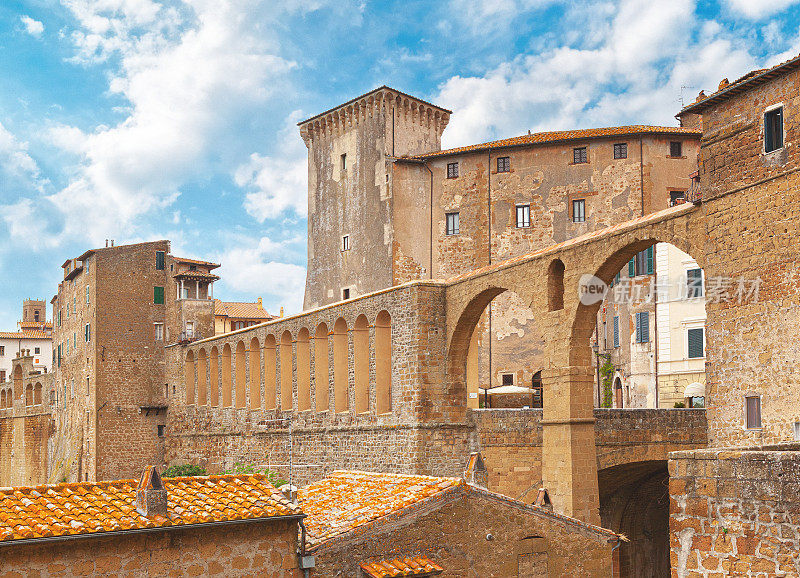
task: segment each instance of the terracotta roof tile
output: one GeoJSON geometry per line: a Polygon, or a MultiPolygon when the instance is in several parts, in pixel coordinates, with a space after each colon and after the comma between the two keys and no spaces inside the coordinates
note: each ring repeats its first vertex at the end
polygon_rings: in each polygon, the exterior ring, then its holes
{"type": "Polygon", "coordinates": [[[18,323],[18,324],[21,329],[52,329],[52,322],[30,321],[22,321],[18,323]]]}
{"type": "Polygon", "coordinates": [[[217,316],[226,316],[231,318],[248,319],[258,319],[269,320],[277,318],[270,314],[257,303],[245,302],[224,302],[220,300],[215,300],[215,305],[214,314],[217,316]]]}
{"type": "Polygon", "coordinates": [[[414,577],[436,575],[443,573],[443,568],[432,561],[429,558],[420,556],[420,557],[407,558],[382,561],[365,562],[360,565],[365,574],[372,578],[407,577],[414,577]]]}
{"type": "Polygon", "coordinates": [[[207,280],[211,280],[215,281],[220,279],[220,277],[212,273],[201,271],[181,271],[183,272],[178,272],[173,275],[173,278],[180,279],[178,278],[190,279],[207,280]]]}
{"type": "Polygon", "coordinates": [[[201,265],[205,265],[210,266],[210,269],[212,269],[220,267],[220,264],[208,261],[192,259],[185,258],[175,257],[175,261],[178,263],[196,264],[201,265]]]}
{"type": "Polygon", "coordinates": [[[0,542],[141,529],[282,516],[301,516],[300,507],[292,504],[261,475],[225,475],[196,477],[164,478],[163,482],[168,498],[167,516],[150,519],[138,513],[135,507],[137,480],[121,480],[106,482],[88,482],[28,487],[0,488],[0,542]]]}
{"type": "Polygon", "coordinates": [[[308,517],[305,521],[309,542],[314,545],[367,524],[381,517],[400,511],[421,501],[464,485],[464,480],[459,478],[448,478],[413,475],[348,471],[336,471],[326,478],[298,490],[298,502],[308,517]]]}
{"type": "Polygon", "coordinates": [[[671,127],[640,125],[610,127],[565,131],[557,131],[528,134],[516,137],[428,153],[408,158],[415,159],[426,159],[463,153],[498,148],[551,143],[596,138],[649,134],[677,135],[702,136],[702,130],[684,127],[671,127]]]}
{"type": "Polygon", "coordinates": [[[52,335],[50,332],[38,330],[26,330],[18,332],[0,332],[0,338],[7,339],[51,339],[52,335]]]}

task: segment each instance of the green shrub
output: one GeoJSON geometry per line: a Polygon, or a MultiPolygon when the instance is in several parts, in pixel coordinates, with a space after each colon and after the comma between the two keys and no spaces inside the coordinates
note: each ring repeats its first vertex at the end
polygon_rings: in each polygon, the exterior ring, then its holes
{"type": "Polygon", "coordinates": [[[261,474],[265,475],[270,483],[277,488],[289,482],[281,478],[277,472],[269,469],[268,467],[261,467],[250,464],[243,464],[237,463],[230,469],[223,472],[226,474],[234,474],[238,475],[245,474],[261,474]]]}
{"type": "Polygon", "coordinates": [[[674,408],[685,408],[686,406],[684,402],[675,402],[674,404],[674,408]]]}
{"type": "Polygon", "coordinates": [[[189,464],[179,465],[168,467],[161,475],[166,478],[190,476],[202,476],[206,475],[205,469],[200,466],[189,464]]]}

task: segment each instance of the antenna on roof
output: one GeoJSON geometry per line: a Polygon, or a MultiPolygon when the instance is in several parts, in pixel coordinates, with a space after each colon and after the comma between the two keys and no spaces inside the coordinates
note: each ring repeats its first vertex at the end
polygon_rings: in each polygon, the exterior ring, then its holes
{"type": "Polygon", "coordinates": [[[685,89],[693,89],[696,87],[685,85],[681,85],[680,90],[680,94],[678,100],[680,103],[682,109],[685,105],[683,93],[685,89]]]}

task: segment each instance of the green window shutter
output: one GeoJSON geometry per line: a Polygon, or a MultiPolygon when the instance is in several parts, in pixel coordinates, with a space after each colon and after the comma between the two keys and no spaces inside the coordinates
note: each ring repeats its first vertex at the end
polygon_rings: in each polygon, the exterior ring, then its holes
{"type": "Polygon", "coordinates": [[[641,312],[636,314],[636,341],[639,343],[649,343],[649,312],[641,312]]]}
{"type": "Polygon", "coordinates": [[[654,249],[652,246],[647,249],[647,274],[654,274],[654,249]]]}
{"type": "Polygon", "coordinates": [[[165,252],[161,251],[157,251],[156,254],[156,269],[159,270],[164,270],[165,268],[165,252]]]}
{"type": "Polygon", "coordinates": [[[696,328],[694,329],[689,329],[687,333],[688,345],[688,358],[700,358],[704,356],[703,338],[704,328],[696,328]]]}
{"type": "Polygon", "coordinates": [[[615,348],[619,347],[619,317],[616,315],[613,319],[613,344],[615,348]]]}
{"type": "Polygon", "coordinates": [[[635,276],[635,258],[633,258],[629,261],[628,266],[628,276],[632,278],[635,276]]]}
{"type": "Polygon", "coordinates": [[[164,287],[155,286],[154,289],[154,304],[164,304],[164,287]]]}

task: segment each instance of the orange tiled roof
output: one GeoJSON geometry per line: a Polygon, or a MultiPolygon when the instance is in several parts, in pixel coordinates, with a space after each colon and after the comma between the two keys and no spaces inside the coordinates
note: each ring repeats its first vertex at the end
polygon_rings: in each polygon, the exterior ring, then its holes
{"type": "Polygon", "coordinates": [[[209,261],[199,260],[184,258],[175,257],[175,261],[178,263],[182,263],[204,265],[209,266],[210,269],[212,269],[220,267],[220,264],[214,263],[209,261]]]}
{"type": "Polygon", "coordinates": [[[701,92],[697,100],[681,109],[679,115],[689,112],[700,112],[709,105],[722,101],[751,87],[762,84],[788,71],[800,66],[800,54],[794,57],[767,69],[757,69],[748,73],[731,83],[721,82],[717,91],[708,96],[701,92]]]}
{"type": "Polygon", "coordinates": [[[0,338],[7,339],[51,339],[52,335],[50,332],[38,330],[26,330],[19,332],[0,332],[0,338]]]}
{"type": "Polygon", "coordinates": [[[443,568],[436,564],[426,557],[412,557],[414,558],[393,559],[395,560],[362,563],[360,566],[367,576],[374,578],[413,577],[436,575],[443,573],[443,568]]]}
{"type": "Polygon", "coordinates": [[[552,143],[564,141],[580,140],[605,137],[650,134],[701,136],[703,132],[697,129],[682,127],[671,127],[640,125],[623,126],[565,131],[557,131],[528,134],[516,137],[428,153],[408,158],[419,159],[425,159],[451,155],[467,152],[480,151],[489,149],[552,143]]]}
{"type": "Polygon", "coordinates": [[[163,482],[168,498],[167,517],[157,516],[151,519],[138,513],[135,506],[137,480],[72,483],[31,487],[0,488],[0,541],[25,540],[188,525],[203,523],[302,515],[298,506],[292,504],[261,475],[224,475],[215,476],[164,478],[163,482]]]}
{"type": "Polygon", "coordinates": [[[215,300],[214,307],[214,314],[217,316],[226,316],[231,318],[246,319],[257,319],[270,320],[276,318],[274,315],[271,315],[257,303],[243,302],[224,302],[220,300],[215,300]]]}
{"type": "Polygon", "coordinates": [[[19,321],[18,326],[22,329],[52,329],[52,322],[30,321],[19,321]]]}
{"type": "Polygon", "coordinates": [[[180,278],[190,279],[207,280],[211,280],[215,281],[220,279],[220,277],[212,273],[201,271],[181,271],[183,272],[178,272],[173,275],[173,278],[179,279],[180,278]]]}
{"type": "Polygon", "coordinates": [[[367,524],[383,516],[397,512],[426,499],[464,485],[464,479],[397,474],[348,471],[336,471],[326,478],[298,490],[299,504],[308,517],[305,522],[309,542],[314,545],[367,524]]]}

